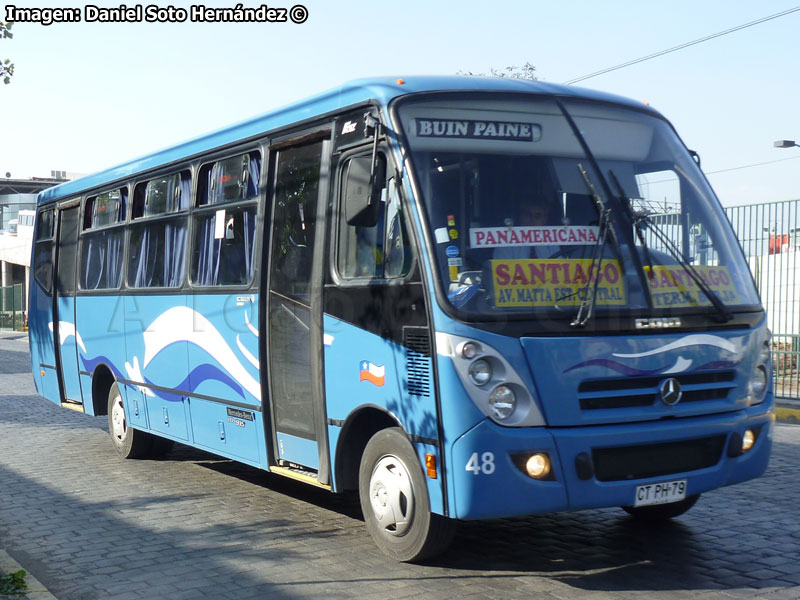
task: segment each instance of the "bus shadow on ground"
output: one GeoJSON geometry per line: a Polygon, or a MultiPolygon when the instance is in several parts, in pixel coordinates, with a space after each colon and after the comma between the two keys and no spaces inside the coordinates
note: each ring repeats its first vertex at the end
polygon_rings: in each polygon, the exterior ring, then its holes
{"type": "Polygon", "coordinates": [[[228,476],[236,478],[302,502],[306,502],[319,508],[335,512],[353,519],[363,521],[363,516],[359,503],[357,493],[334,494],[326,490],[313,487],[287,477],[270,473],[261,469],[216,456],[212,454],[200,453],[192,448],[176,446],[175,451],[164,459],[170,459],[193,460],[200,466],[228,476]]]}
{"type": "Polygon", "coordinates": [[[431,562],[437,566],[467,570],[514,572],[560,580],[574,587],[587,590],[669,590],[716,587],[702,575],[707,569],[689,559],[696,555],[697,542],[690,526],[678,520],[644,527],[620,511],[610,510],[544,515],[518,519],[470,522],[461,522],[453,546],[455,550],[431,562]]]}
{"type": "Polygon", "coordinates": [[[795,588],[791,573],[781,580],[780,565],[790,566],[797,551],[800,528],[794,513],[785,510],[780,489],[789,484],[778,459],[763,477],[747,484],[710,492],[687,514],[679,518],[658,523],[647,523],[634,519],[619,509],[602,509],[488,521],[461,522],[451,551],[428,564],[470,571],[494,571],[539,576],[557,580],[586,591],[751,590],[766,588],[795,588]]]}
{"type": "MultiPolygon", "coordinates": [[[[730,489],[709,493],[684,517],[657,523],[644,523],[629,516],[620,509],[603,509],[541,515],[523,518],[460,522],[453,544],[444,554],[419,564],[426,571],[443,567],[451,572],[433,579],[468,576],[471,571],[477,576],[495,578],[539,577],[560,581],[572,587],[588,591],[625,591],[716,590],[794,586],[785,580],[751,578],[748,573],[764,569],[764,565],[752,565],[754,558],[768,559],[783,556],[782,544],[768,545],[765,540],[776,535],[764,532],[754,536],[753,520],[738,520],[736,514],[747,509],[761,492],[756,487],[767,486],[772,472],[754,484],[744,496],[730,489]]],[[[337,514],[364,521],[356,495],[339,496],[232,461],[219,459],[198,462],[201,466],[337,514]]],[[[785,536],[796,535],[783,528],[785,536]]],[[[782,524],[772,522],[777,530],[782,524]]]]}

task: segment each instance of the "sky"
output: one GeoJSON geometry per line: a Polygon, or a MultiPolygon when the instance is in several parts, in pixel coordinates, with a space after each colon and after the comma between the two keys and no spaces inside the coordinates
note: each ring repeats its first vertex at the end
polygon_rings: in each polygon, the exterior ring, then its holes
{"type": "MultiPolygon", "coordinates": [[[[0,59],[12,59],[16,70],[10,85],[0,85],[0,177],[9,172],[14,178],[47,177],[52,170],[89,174],[322,91],[357,77],[391,75],[482,73],[531,62],[542,80],[561,83],[800,6],[800,0],[673,0],[669,2],[610,0],[447,1],[417,0],[387,3],[370,0],[302,0],[309,18],[303,23],[108,23],[14,24],[12,40],[0,40],[0,59]]],[[[800,199],[800,148],[773,148],[775,139],[800,139],[800,17],[799,11],[576,84],[649,102],[672,122],[687,146],[700,154],[703,168],[724,206],[800,199]]],[[[15,5],[22,8],[70,7],[85,12],[82,2],[38,3],[19,0],[15,5]]],[[[235,7],[237,2],[207,0],[206,7],[235,7]]],[[[278,0],[269,7],[291,9],[293,0],[278,0]]],[[[120,7],[120,3],[94,2],[101,7],[120,7]]],[[[189,8],[190,3],[172,2],[172,6],[189,8]]],[[[169,7],[169,0],[152,3],[169,7]]]]}

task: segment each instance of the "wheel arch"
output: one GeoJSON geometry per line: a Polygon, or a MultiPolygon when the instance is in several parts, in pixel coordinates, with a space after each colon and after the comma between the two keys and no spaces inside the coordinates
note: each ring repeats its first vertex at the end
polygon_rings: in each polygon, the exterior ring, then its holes
{"type": "Polygon", "coordinates": [[[116,381],[114,374],[108,366],[101,363],[96,367],[92,376],[92,403],[95,416],[108,415],[108,397],[111,388],[116,381]]]}
{"type": "Polygon", "coordinates": [[[337,492],[358,490],[359,469],[362,455],[368,442],[377,432],[387,428],[400,427],[403,432],[407,433],[399,419],[393,414],[384,408],[374,405],[369,405],[358,408],[347,417],[337,440],[334,473],[337,492]]]}

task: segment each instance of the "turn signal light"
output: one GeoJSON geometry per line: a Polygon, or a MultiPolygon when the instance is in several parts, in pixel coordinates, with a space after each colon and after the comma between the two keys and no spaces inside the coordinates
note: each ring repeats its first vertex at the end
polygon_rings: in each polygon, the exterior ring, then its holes
{"type": "Polygon", "coordinates": [[[434,454],[428,453],[425,456],[425,464],[427,476],[430,478],[435,479],[437,478],[436,462],[436,458],[434,454]]]}

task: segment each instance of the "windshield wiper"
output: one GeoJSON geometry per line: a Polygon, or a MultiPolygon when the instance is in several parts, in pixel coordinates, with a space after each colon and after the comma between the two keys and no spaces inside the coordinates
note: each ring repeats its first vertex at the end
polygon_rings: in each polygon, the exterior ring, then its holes
{"type": "Polygon", "coordinates": [[[581,302],[576,316],[570,324],[573,327],[585,327],[592,315],[596,304],[597,292],[604,253],[607,242],[607,235],[610,229],[612,236],[616,235],[610,225],[610,210],[596,188],[585,168],[579,163],[577,167],[587,186],[595,203],[599,217],[599,226],[598,237],[592,251],[591,262],[589,267],[587,281],[584,287],[581,302]],[[595,277],[592,283],[592,276],[595,277]]]}
{"type": "Polygon", "coordinates": [[[636,230],[645,253],[649,269],[649,276],[654,274],[653,267],[650,261],[648,249],[641,229],[644,222],[671,255],[691,278],[713,306],[719,314],[720,321],[724,323],[730,321],[733,317],[730,311],[714,292],[710,288],[698,273],[694,266],[687,261],[675,244],[659,227],[650,217],[648,213],[644,211],[634,212],[626,200],[621,203],[627,206],[636,225],[636,230]]]}
{"type": "Polygon", "coordinates": [[[650,272],[652,272],[652,263],[650,255],[650,250],[644,235],[644,228],[643,223],[647,220],[648,216],[646,212],[642,211],[634,211],[631,204],[631,199],[626,196],[622,187],[616,175],[613,170],[609,170],[609,178],[616,188],[617,192],[617,197],[633,226],[635,232],[643,250],[645,262],[650,272]]]}

